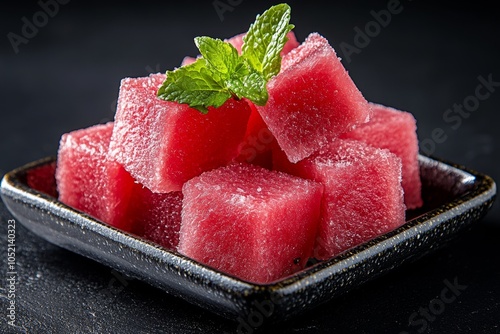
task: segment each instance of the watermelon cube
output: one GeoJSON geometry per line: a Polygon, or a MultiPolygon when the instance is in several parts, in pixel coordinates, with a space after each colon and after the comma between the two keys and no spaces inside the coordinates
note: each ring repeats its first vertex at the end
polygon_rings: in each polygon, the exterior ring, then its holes
{"type": "Polygon", "coordinates": [[[186,182],[182,190],[184,195],[178,252],[205,264],[248,281],[259,283],[267,283],[302,269],[311,255],[317,230],[322,192],[322,186],[318,183],[248,164],[234,164],[207,172],[186,182]]]}
{"type": "Polygon", "coordinates": [[[336,138],[342,133],[351,130],[354,126],[368,121],[371,114],[371,108],[368,103],[357,88],[326,39],[314,32],[298,47],[283,57],[281,72],[268,82],[269,99],[266,105],[257,107],[263,119],[290,161],[295,162],[300,161],[323,147],[336,138]]]}
{"type": "Polygon", "coordinates": [[[360,141],[337,139],[322,151],[295,164],[289,162],[284,152],[279,153],[274,156],[275,167],[292,174],[317,181],[324,185],[324,192],[319,230],[314,253],[315,258],[323,260],[330,258],[348,249],[401,226],[405,221],[405,208],[401,183],[401,160],[388,150],[371,147],[360,141]]]}
{"type": "Polygon", "coordinates": [[[74,208],[85,212],[92,216],[120,229],[127,231],[132,231],[134,227],[132,218],[127,214],[126,210],[134,183],[132,177],[118,163],[108,158],[108,148],[113,129],[113,122],[98,125],[64,134],[61,139],[59,148],[56,173],[57,187],[60,201],[74,208]]]}
{"type": "Polygon", "coordinates": [[[239,146],[243,138],[250,113],[250,107],[246,101],[230,99],[220,108],[209,108],[208,114],[203,114],[187,105],[162,100],[156,97],[157,90],[166,77],[161,74],[153,74],[148,77],[123,79],[121,83],[114,129],[110,146],[110,156],[122,165],[135,179],[153,192],[162,193],[181,190],[183,184],[188,180],[208,170],[225,165],[234,159],[239,153],[239,146]]]}
{"type": "Polygon", "coordinates": [[[99,125],[65,134],[62,137],[58,154],[56,177],[60,201],[122,230],[130,232],[151,240],[169,249],[175,249],[177,245],[180,226],[180,216],[182,201],[182,192],[175,192],[159,194],[151,191],[135,181],[121,165],[109,158],[108,149],[113,130],[113,122],[103,125],[99,125]]]}
{"type": "Polygon", "coordinates": [[[360,140],[374,147],[387,149],[398,156],[402,162],[402,184],[404,191],[405,204],[408,209],[414,209],[420,207],[423,203],[421,195],[421,184],[418,159],[418,140],[416,130],[416,121],[412,114],[377,104],[371,103],[373,112],[372,117],[370,121],[359,126],[350,132],[342,134],[340,138],[360,140]]]}

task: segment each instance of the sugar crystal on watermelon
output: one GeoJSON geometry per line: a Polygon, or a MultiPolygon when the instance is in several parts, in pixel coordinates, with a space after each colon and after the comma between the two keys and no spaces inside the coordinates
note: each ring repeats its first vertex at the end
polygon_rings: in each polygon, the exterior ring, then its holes
{"type": "Polygon", "coordinates": [[[183,188],[184,199],[178,251],[183,254],[212,267],[249,281],[264,283],[273,281],[303,268],[312,252],[317,229],[322,191],[322,186],[318,183],[248,164],[234,164],[204,173],[188,181],[183,188]]]}
{"type": "Polygon", "coordinates": [[[110,156],[120,163],[134,178],[153,192],[163,193],[173,191],[180,191],[184,182],[208,170],[222,166],[233,160],[239,154],[239,146],[243,138],[250,113],[250,107],[246,101],[229,99],[219,108],[210,108],[206,115],[183,104],[161,100],[155,95],[166,76],[161,74],[153,74],[148,77],[123,79],[121,84],[113,134],[110,146],[110,156]]]}
{"type": "Polygon", "coordinates": [[[348,249],[394,229],[405,223],[405,208],[401,183],[401,160],[388,150],[371,147],[360,141],[337,139],[322,151],[295,164],[289,162],[286,156],[283,152],[275,154],[274,161],[276,168],[298,176],[314,180],[324,185],[324,192],[320,225],[315,250],[315,258],[320,259],[328,259],[348,249]]]}
{"type": "Polygon", "coordinates": [[[281,72],[268,82],[269,99],[266,105],[257,107],[262,117],[291,162],[297,162],[317,151],[344,132],[351,130],[354,126],[369,121],[371,109],[368,103],[357,88],[326,39],[314,32],[299,46],[283,57],[281,72]]]}

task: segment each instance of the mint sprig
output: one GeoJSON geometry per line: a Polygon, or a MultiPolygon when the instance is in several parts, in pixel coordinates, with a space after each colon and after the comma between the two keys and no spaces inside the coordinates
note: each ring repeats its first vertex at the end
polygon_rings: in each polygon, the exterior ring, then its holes
{"type": "Polygon", "coordinates": [[[257,16],[255,23],[251,25],[249,31],[243,39],[242,56],[251,64],[253,68],[262,73],[265,79],[267,80],[279,73],[281,66],[281,58],[280,54],[287,40],[286,34],[294,28],[294,25],[289,24],[291,11],[290,7],[286,4],[281,4],[272,7],[265,12],[262,16],[257,16]]]}
{"type": "Polygon", "coordinates": [[[194,63],[167,72],[167,78],[159,89],[157,95],[164,100],[185,103],[203,113],[208,113],[208,107],[219,107],[232,97],[237,99],[246,98],[258,105],[263,105],[267,102],[268,96],[266,85],[269,79],[279,73],[281,66],[281,58],[280,54],[287,40],[286,34],[295,27],[289,24],[291,9],[287,4],[280,4],[272,7],[256,18],[245,37],[241,57],[230,43],[204,36],[195,38],[195,43],[202,55],[194,63]]]}

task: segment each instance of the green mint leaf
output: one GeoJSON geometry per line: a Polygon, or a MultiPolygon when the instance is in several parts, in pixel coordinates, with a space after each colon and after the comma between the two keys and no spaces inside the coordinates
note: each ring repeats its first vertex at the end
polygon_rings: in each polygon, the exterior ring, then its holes
{"type": "Polygon", "coordinates": [[[206,62],[202,57],[195,62],[189,65],[181,67],[173,71],[167,71],[167,78],[159,89],[157,94],[159,98],[169,101],[175,101],[181,103],[185,103],[203,113],[208,113],[208,106],[218,107],[222,106],[226,100],[232,96],[231,92],[225,87],[213,79],[213,73],[207,67],[206,62]]]}
{"type": "Polygon", "coordinates": [[[195,42],[199,49],[202,56],[195,63],[167,72],[167,78],[159,90],[157,95],[163,99],[187,104],[203,113],[208,113],[208,106],[219,107],[228,99],[233,96],[240,99],[247,98],[258,105],[263,105],[267,102],[268,96],[266,86],[267,82],[262,75],[250,66],[245,59],[239,56],[237,50],[230,44],[221,40],[208,37],[196,37],[195,42]]]}
{"type": "Polygon", "coordinates": [[[195,37],[195,43],[199,50],[202,56],[207,62],[211,70],[220,74],[220,78],[226,79],[230,77],[231,73],[233,73],[236,66],[241,62],[237,50],[230,44],[219,39],[215,39],[208,37],[195,37]]]}
{"type": "Polygon", "coordinates": [[[285,4],[281,4],[272,7],[257,18],[244,39],[242,54],[240,57],[234,46],[221,40],[204,36],[195,38],[195,42],[202,56],[193,63],[179,68],[173,71],[167,71],[167,78],[157,92],[157,96],[164,100],[187,104],[203,113],[207,113],[209,107],[220,107],[231,97],[238,99],[246,98],[258,105],[265,105],[268,99],[267,82],[270,78],[279,73],[281,66],[281,58],[280,54],[287,40],[286,34],[294,27],[289,23],[291,8],[285,4]]]}
{"type": "Polygon", "coordinates": [[[287,40],[286,34],[292,30],[294,26],[289,24],[291,12],[290,6],[286,4],[280,4],[272,7],[261,15],[257,16],[256,20],[250,27],[249,31],[243,39],[244,43],[242,49],[242,57],[246,58],[253,68],[262,73],[265,79],[268,80],[275,75],[279,73],[281,66],[281,58],[280,54],[287,40]]]}
{"type": "Polygon", "coordinates": [[[234,74],[226,81],[229,88],[239,99],[244,97],[250,100],[254,103],[261,106],[265,105],[268,99],[268,94],[266,86],[267,82],[261,73],[252,68],[247,62],[239,64],[234,74]]]}

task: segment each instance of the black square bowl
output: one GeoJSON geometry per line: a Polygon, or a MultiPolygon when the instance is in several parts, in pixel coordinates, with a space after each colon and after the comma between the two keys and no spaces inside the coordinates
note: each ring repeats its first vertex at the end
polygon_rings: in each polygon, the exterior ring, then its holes
{"type": "Polygon", "coordinates": [[[263,285],[250,283],[208,267],[176,252],[167,250],[151,242],[116,229],[86,214],[72,208],[58,201],[54,185],[55,158],[48,158],[28,164],[6,174],[1,182],[1,195],[8,209],[23,225],[36,234],[54,244],[90,258],[225,317],[235,319],[263,319],[272,321],[283,320],[334,298],[405,263],[416,259],[442,247],[485,215],[495,199],[496,185],[490,177],[456,165],[420,155],[419,159],[423,190],[424,206],[417,210],[407,211],[407,222],[399,228],[347,251],[332,259],[312,264],[302,271],[272,283],[263,285]],[[45,170],[47,180],[33,180],[34,171],[45,170]],[[40,184],[45,186],[45,192],[40,191],[40,184]]]}

